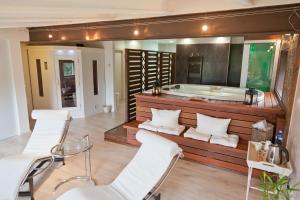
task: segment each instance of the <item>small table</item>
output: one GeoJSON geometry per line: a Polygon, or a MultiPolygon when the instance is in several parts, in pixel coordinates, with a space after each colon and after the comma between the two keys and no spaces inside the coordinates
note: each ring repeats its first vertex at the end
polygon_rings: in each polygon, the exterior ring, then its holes
{"type": "Polygon", "coordinates": [[[95,184],[95,182],[92,178],[91,173],[91,165],[90,150],[93,146],[94,145],[90,142],[88,134],[81,139],[74,140],[65,142],[65,143],[56,145],[51,149],[51,153],[54,158],[58,159],[71,157],[76,156],[82,153],[84,153],[85,157],[85,175],[83,176],[74,176],[62,181],[55,186],[54,191],[55,191],[62,185],[70,181],[75,180],[83,180],[91,182],[93,184],[95,184]]]}
{"type": "Polygon", "coordinates": [[[251,186],[252,173],[253,169],[258,169],[264,171],[273,173],[277,174],[281,176],[289,176],[292,172],[292,170],[290,162],[286,163],[284,166],[280,165],[277,165],[263,161],[260,161],[258,152],[260,148],[261,150],[262,144],[258,142],[249,141],[248,146],[247,158],[248,172],[247,190],[246,193],[246,200],[248,200],[249,193],[250,189],[254,189],[259,190],[257,187],[251,186]]]}

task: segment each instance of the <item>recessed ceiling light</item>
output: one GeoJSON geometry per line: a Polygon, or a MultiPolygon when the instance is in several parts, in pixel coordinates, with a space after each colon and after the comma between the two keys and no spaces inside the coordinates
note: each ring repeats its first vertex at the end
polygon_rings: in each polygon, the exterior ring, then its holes
{"type": "Polygon", "coordinates": [[[53,37],[52,33],[51,35],[50,33],[48,36],[49,39],[52,39],[53,37]]]}
{"type": "Polygon", "coordinates": [[[90,40],[90,37],[88,36],[85,37],[86,40],[90,40]]]}
{"type": "Polygon", "coordinates": [[[139,30],[137,29],[135,29],[133,33],[134,33],[135,36],[138,36],[139,34],[139,30]]]}
{"type": "Polygon", "coordinates": [[[62,35],[61,40],[66,40],[66,38],[67,37],[63,36],[62,35]]]}
{"type": "Polygon", "coordinates": [[[202,31],[207,31],[208,29],[208,27],[205,23],[202,27],[202,31]]]}

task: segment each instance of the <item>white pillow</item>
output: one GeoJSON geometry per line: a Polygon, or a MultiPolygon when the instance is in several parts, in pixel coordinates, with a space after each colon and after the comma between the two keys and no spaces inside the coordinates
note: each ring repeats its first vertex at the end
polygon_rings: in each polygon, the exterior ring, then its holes
{"type": "Polygon", "coordinates": [[[213,135],[214,136],[226,137],[228,136],[227,133],[228,127],[231,120],[232,119],[224,119],[216,118],[197,113],[197,126],[196,131],[200,133],[213,135]]]}
{"type": "Polygon", "coordinates": [[[155,126],[161,127],[165,127],[174,128],[179,126],[178,121],[181,110],[160,110],[152,108],[151,109],[152,115],[152,119],[151,124],[155,126]]]}

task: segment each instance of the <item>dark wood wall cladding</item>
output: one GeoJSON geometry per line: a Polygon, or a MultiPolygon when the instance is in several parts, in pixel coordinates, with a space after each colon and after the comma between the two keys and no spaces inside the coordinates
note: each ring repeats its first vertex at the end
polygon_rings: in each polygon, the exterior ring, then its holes
{"type": "Polygon", "coordinates": [[[231,44],[228,43],[224,44],[191,44],[177,45],[176,52],[176,78],[175,76],[176,83],[192,83],[188,79],[189,58],[198,57],[203,57],[202,66],[202,70],[201,81],[199,77],[198,85],[199,84],[227,85],[228,65],[229,61],[230,45],[231,44]]]}
{"type": "Polygon", "coordinates": [[[125,49],[126,64],[127,94],[128,96],[127,101],[127,105],[128,121],[134,120],[136,115],[136,101],[135,94],[139,93],[152,88],[154,83],[158,80],[161,85],[167,85],[172,83],[173,81],[172,71],[174,71],[175,60],[175,53],[144,50],[138,49],[125,49]]]}
{"type": "Polygon", "coordinates": [[[149,18],[141,19],[98,22],[82,24],[65,25],[48,27],[29,28],[30,37],[30,41],[35,42],[79,41],[84,41],[88,34],[90,40],[117,40],[140,39],[176,38],[192,37],[215,36],[251,35],[265,33],[280,33],[295,32],[289,23],[290,15],[295,27],[300,27],[300,21],[295,14],[295,10],[300,10],[300,3],[296,4],[284,5],[265,7],[213,12],[172,16],[149,18]],[[204,23],[208,24],[209,28],[206,32],[201,31],[201,27],[204,23]],[[137,37],[132,33],[137,27],[140,33],[137,37]],[[53,37],[48,39],[49,32],[53,37]]]}

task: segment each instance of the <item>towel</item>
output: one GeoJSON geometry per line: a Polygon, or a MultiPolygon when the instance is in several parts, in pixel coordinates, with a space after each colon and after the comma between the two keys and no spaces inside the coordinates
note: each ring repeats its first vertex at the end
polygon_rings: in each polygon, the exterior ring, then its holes
{"type": "Polygon", "coordinates": [[[171,127],[164,127],[162,126],[158,128],[158,132],[164,133],[172,135],[176,135],[178,136],[185,130],[185,126],[181,125],[178,125],[178,126],[170,128],[171,127]]]}
{"type": "Polygon", "coordinates": [[[144,129],[152,131],[157,132],[159,127],[152,125],[151,120],[146,120],[146,121],[138,125],[138,128],[144,129]]]}
{"type": "Polygon", "coordinates": [[[146,120],[146,121],[138,125],[138,128],[145,129],[151,131],[164,133],[172,135],[179,135],[185,130],[185,126],[181,125],[179,125],[175,127],[170,127],[158,126],[152,125],[151,120],[146,120]]]}
{"type": "Polygon", "coordinates": [[[210,143],[215,144],[223,145],[224,146],[236,148],[238,144],[239,140],[239,136],[238,135],[228,134],[228,137],[222,137],[212,136],[210,140],[210,143]]]}
{"type": "Polygon", "coordinates": [[[203,141],[208,142],[211,136],[212,135],[206,134],[202,134],[204,133],[197,132],[195,128],[192,127],[190,128],[184,133],[184,137],[193,139],[198,140],[199,140],[203,141]]]}

